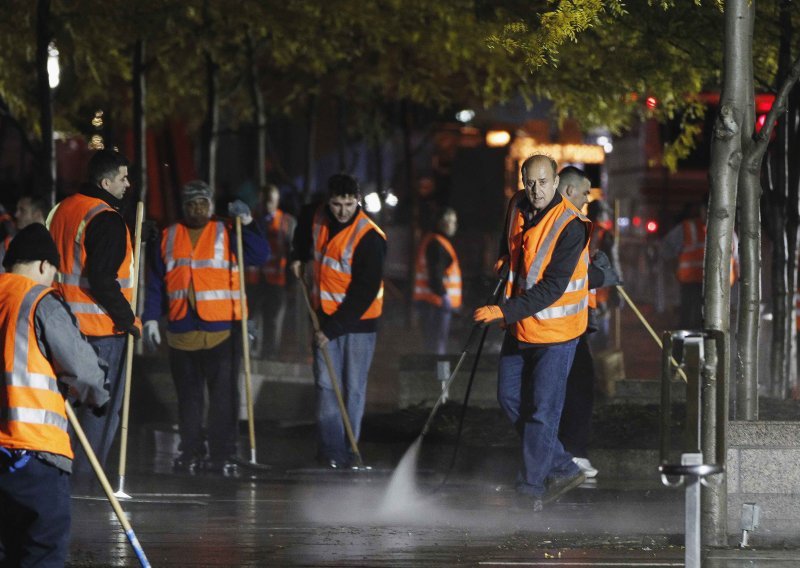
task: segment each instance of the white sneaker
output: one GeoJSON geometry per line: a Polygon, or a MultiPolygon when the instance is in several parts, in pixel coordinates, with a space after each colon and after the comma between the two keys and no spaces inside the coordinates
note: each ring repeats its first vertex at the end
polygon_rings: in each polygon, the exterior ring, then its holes
{"type": "Polygon", "coordinates": [[[583,458],[573,457],[573,461],[580,469],[586,478],[595,478],[598,474],[598,470],[592,466],[591,462],[587,458],[583,458]]]}

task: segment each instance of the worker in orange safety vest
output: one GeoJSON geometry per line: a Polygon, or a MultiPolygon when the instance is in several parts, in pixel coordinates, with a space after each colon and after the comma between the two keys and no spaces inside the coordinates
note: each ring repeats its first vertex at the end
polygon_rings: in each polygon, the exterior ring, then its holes
{"type": "MultiPolygon", "coordinates": [[[[88,183],[77,192],[57,204],[49,214],[47,224],[61,256],[58,275],[55,286],[76,316],[81,331],[92,345],[100,358],[108,364],[106,378],[111,396],[108,412],[101,418],[84,408],[77,409],[79,420],[101,465],[105,464],[118,428],[124,391],[124,370],[127,333],[140,338],[140,324],[131,307],[133,279],[133,254],[130,232],[122,216],[123,198],[130,186],[128,178],[128,160],[117,152],[105,149],[95,152],[88,165],[88,183]]],[[[73,484],[93,488],[94,474],[87,458],[73,437],[76,453],[73,484]]]]}
{"type": "Polygon", "coordinates": [[[0,359],[4,372],[0,381],[0,539],[0,566],[64,566],[68,550],[70,523],[70,474],[74,455],[70,441],[64,395],[66,391],[100,415],[110,396],[104,386],[104,372],[93,349],[83,338],[70,311],[51,286],[59,261],[59,253],[44,224],[32,224],[17,232],[3,260],[7,273],[0,274],[0,359]]]}
{"type": "MultiPolygon", "coordinates": [[[[192,474],[199,470],[232,478],[239,473],[236,458],[239,406],[239,373],[242,351],[241,322],[242,312],[235,232],[232,223],[213,216],[213,191],[205,181],[198,180],[187,183],[182,189],[183,219],[165,228],[159,239],[151,243],[148,259],[145,308],[143,314],[145,343],[152,351],[162,343],[158,320],[166,312],[170,367],[178,398],[180,453],[173,462],[173,470],[179,473],[192,474]],[[208,389],[208,457],[203,432],[206,384],[208,389]]],[[[229,205],[228,214],[242,219],[243,260],[246,265],[261,266],[269,256],[269,245],[254,223],[248,206],[238,199],[229,205]]]]}
{"type": "Polygon", "coordinates": [[[567,377],[579,338],[586,330],[588,315],[588,282],[590,222],[566,199],[557,192],[559,178],[555,161],[545,155],[535,155],[522,162],[523,189],[512,196],[506,217],[505,234],[501,242],[499,264],[509,266],[504,302],[499,305],[487,305],[474,310],[473,319],[477,323],[503,322],[507,329],[500,356],[498,378],[498,402],[522,438],[522,467],[518,477],[517,492],[529,499],[531,508],[536,511],[581,483],[586,478],[557,437],[557,433],[565,396],[567,377]]]}
{"type": "Polygon", "coordinates": [[[254,219],[268,238],[271,253],[269,259],[263,266],[246,267],[246,279],[248,286],[248,301],[251,308],[249,314],[251,321],[259,317],[262,323],[259,350],[262,359],[275,358],[280,354],[287,299],[287,264],[292,239],[296,225],[296,218],[279,207],[280,199],[280,191],[276,185],[269,185],[262,190],[264,195],[264,213],[254,219]]]}
{"type": "Polygon", "coordinates": [[[440,211],[436,224],[436,231],[424,235],[417,249],[415,265],[415,279],[413,296],[423,334],[425,347],[438,355],[446,354],[452,313],[459,310],[462,304],[462,279],[458,256],[450,239],[454,236],[457,228],[457,214],[453,208],[445,208],[440,211]]]}
{"type": "Polygon", "coordinates": [[[325,468],[348,468],[355,458],[348,443],[341,413],[324,359],[323,348],[329,352],[355,439],[359,437],[366,399],[367,378],[375,348],[377,325],[383,310],[383,269],[386,250],[386,235],[378,225],[368,217],[359,204],[361,194],[358,181],[348,174],[337,174],[329,177],[327,202],[305,206],[298,219],[298,227],[295,231],[290,269],[297,278],[304,278],[304,263],[311,263],[313,267],[313,287],[311,299],[320,321],[320,329],[314,336],[314,373],[317,397],[316,408],[318,448],[317,459],[325,468]]]}

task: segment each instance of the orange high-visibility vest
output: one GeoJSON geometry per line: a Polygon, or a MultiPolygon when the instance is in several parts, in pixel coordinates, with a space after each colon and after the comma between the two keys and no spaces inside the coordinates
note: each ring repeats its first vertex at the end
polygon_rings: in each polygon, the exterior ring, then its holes
{"type": "MultiPolygon", "coordinates": [[[[570,221],[577,217],[591,229],[591,223],[567,199],[563,199],[546,213],[537,225],[524,230],[524,215],[520,208],[521,201],[527,199],[523,190],[511,198],[509,206],[507,236],[511,270],[508,275],[505,293],[506,299],[522,294],[540,281],[551,260],[558,238],[570,221]]],[[[533,315],[508,326],[508,330],[520,341],[527,343],[544,344],[564,342],[578,337],[586,330],[588,318],[588,299],[589,229],[587,234],[582,253],[564,293],[554,303],[533,315]]]]}
{"type": "Polygon", "coordinates": [[[427,248],[434,239],[446,250],[452,260],[445,270],[443,283],[452,308],[459,308],[462,304],[462,282],[460,266],[456,252],[449,239],[439,233],[428,233],[423,238],[417,250],[413,299],[427,302],[437,306],[442,306],[442,298],[431,291],[428,280],[428,270],[426,256],[427,248]]]}
{"type": "MultiPolygon", "coordinates": [[[[385,240],[387,235],[360,209],[356,214],[354,220],[331,239],[328,216],[325,210],[326,204],[322,204],[315,213],[312,228],[314,251],[314,308],[322,307],[323,312],[329,315],[335,313],[339,306],[343,302],[352,279],[352,263],[354,252],[361,240],[368,231],[374,230],[385,240]]],[[[375,319],[382,314],[384,286],[382,281],[376,297],[360,319],[375,319]]]]}
{"type": "MultiPolygon", "coordinates": [[[[683,246],[678,258],[676,276],[679,282],[684,284],[691,283],[703,283],[703,275],[706,232],[706,226],[701,219],[697,218],[683,221],[683,246]]],[[[729,274],[730,286],[734,285],[738,276],[737,264],[735,255],[736,251],[735,236],[734,237],[729,274]]]]}
{"type": "MultiPolygon", "coordinates": [[[[118,214],[113,208],[100,199],[78,194],[74,194],[56,205],[49,219],[49,229],[60,254],[60,262],[55,286],[67,302],[78,321],[81,332],[88,336],[103,336],[123,334],[124,331],[115,329],[113,322],[105,309],[96,302],[91,294],[88,279],[85,273],[86,260],[85,239],[86,229],[96,215],[108,211],[118,214]]],[[[126,245],[125,256],[117,271],[116,279],[125,298],[130,302],[132,298],[132,283],[133,259],[130,235],[126,227],[126,245]]]]}
{"type": "Polygon", "coordinates": [[[278,208],[266,229],[266,235],[270,248],[270,258],[262,267],[250,266],[245,268],[247,284],[258,284],[261,280],[261,275],[269,285],[286,286],[286,269],[288,253],[287,244],[291,239],[290,229],[295,219],[291,216],[278,208]]]}
{"type": "Polygon", "coordinates": [[[4,374],[0,382],[0,446],[11,449],[22,449],[46,452],[62,455],[71,459],[73,455],[70,444],[64,398],[59,389],[55,371],[39,347],[34,328],[34,312],[40,300],[55,289],[41,285],[26,277],[12,273],[0,275],[0,335],[3,346],[2,355],[4,374]]]}
{"type": "Polygon", "coordinates": [[[231,251],[228,231],[224,222],[212,219],[205,226],[194,248],[187,227],[181,223],[174,224],[162,231],[161,252],[166,268],[165,280],[168,298],[168,321],[176,321],[185,317],[189,307],[189,291],[191,286],[194,291],[196,313],[202,320],[212,322],[241,320],[241,306],[239,284],[239,273],[236,259],[231,251]]]}

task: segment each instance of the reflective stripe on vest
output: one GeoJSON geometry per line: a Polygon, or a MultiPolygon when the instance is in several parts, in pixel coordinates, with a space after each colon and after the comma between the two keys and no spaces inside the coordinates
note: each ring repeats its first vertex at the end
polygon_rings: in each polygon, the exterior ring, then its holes
{"type": "Polygon", "coordinates": [[[238,266],[230,249],[229,235],[225,223],[211,219],[202,230],[196,245],[192,245],[188,228],[181,223],[170,226],[162,234],[161,252],[166,268],[165,279],[169,303],[168,316],[169,321],[176,321],[185,317],[189,307],[189,293],[190,287],[194,290],[195,308],[199,317],[205,321],[232,321],[241,319],[241,309],[238,266]]]}
{"type": "Polygon", "coordinates": [[[0,327],[3,345],[2,354],[4,372],[0,391],[0,446],[12,449],[26,449],[53,453],[72,458],[64,399],[59,389],[54,369],[41,351],[34,330],[34,313],[40,299],[55,290],[38,284],[23,276],[15,274],[2,274],[0,278],[0,327]]]}
{"type": "Polygon", "coordinates": [[[443,275],[443,284],[452,308],[459,308],[462,304],[462,282],[460,266],[456,252],[449,239],[439,233],[428,233],[423,238],[417,250],[415,269],[415,281],[413,299],[430,303],[437,306],[442,306],[442,298],[431,291],[428,280],[429,275],[426,256],[428,247],[435,239],[447,252],[451,258],[451,263],[447,266],[443,275]]]}
{"type": "MultiPolygon", "coordinates": [[[[79,194],[75,194],[65,199],[55,207],[48,217],[48,225],[61,257],[55,286],[64,298],[77,318],[81,332],[89,336],[103,336],[121,334],[104,308],[97,303],[91,293],[88,278],[85,272],[86,259],[85,242],[86,229],[96,215],[106,212],[118,213],[106,203],[100,199],[79,194]]],[[[132,298],[132,283],[133,256],[130,235],[126,227],[125,256],[117,271],[116,280],[124,297],[130,302],[132,298]]]]}
{"type": "MultiPolygon", "coordinates": [[[[385,241],[386,235],[362,210],[358,210],[353,221],[336,234],[333,238],[329,240],[329,225],[328,216],[324,209],[328,205],[322,204],[315,213],[312,228],[314,252],[314,289],[313,300],[315,309],[321,307],[325,314],[333,314],[344,300],[348,288],[352,279],[352,261],[354,252],[360,241],[370,230],[375,230],[385,241]]],[[[377,295],[360,319],[375,319],[382,314],[384,284],[382,281],[377,295]]]]}
{"type": "Polygon", "coordinates": [[[520,205],[525,196],[521,190],[512,199],[509,205],[507,235],[510,263],[514,270],[510,271],[506,286],[506,299],[520,295],[536,285],[542,278],[550,262],[559,237],[570,221],[577,217],[588,226],[583,249],[564,292],[555,302],[535,314],[509,326],[509,332],[520,341],[527,343],[544,344],[564,342],[580,336],[586,329],[588,317],[589,293],[588,287],[589,243],[590,222],[567,200],[563,199],[546,213],[535,226],[525,229],[525,220],[520,205]]]}

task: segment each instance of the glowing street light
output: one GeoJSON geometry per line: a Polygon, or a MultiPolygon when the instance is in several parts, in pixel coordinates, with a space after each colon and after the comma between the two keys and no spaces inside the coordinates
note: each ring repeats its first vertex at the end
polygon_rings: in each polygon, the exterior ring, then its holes
{"type": "Polygon", "coordinates": [[[475,111],[471,109],[463,109],[456,113],[456,118],[459,122],[466,123],[470,122],[475,116],[475,111]]]}
{"type": "Polygon", "coordinates": [[[47,69],[50,89],[54,89],[59,85],[60,80],[59,52],[53,41],[48,46],[48,52],[47,69]]]}
{"type": "Polygon", "coordinates": [[[367,212],[372,213],[378,213],[381,209],[381,199],[377,192],[372,192],[364,196],[364,206],[367,212]]]}

